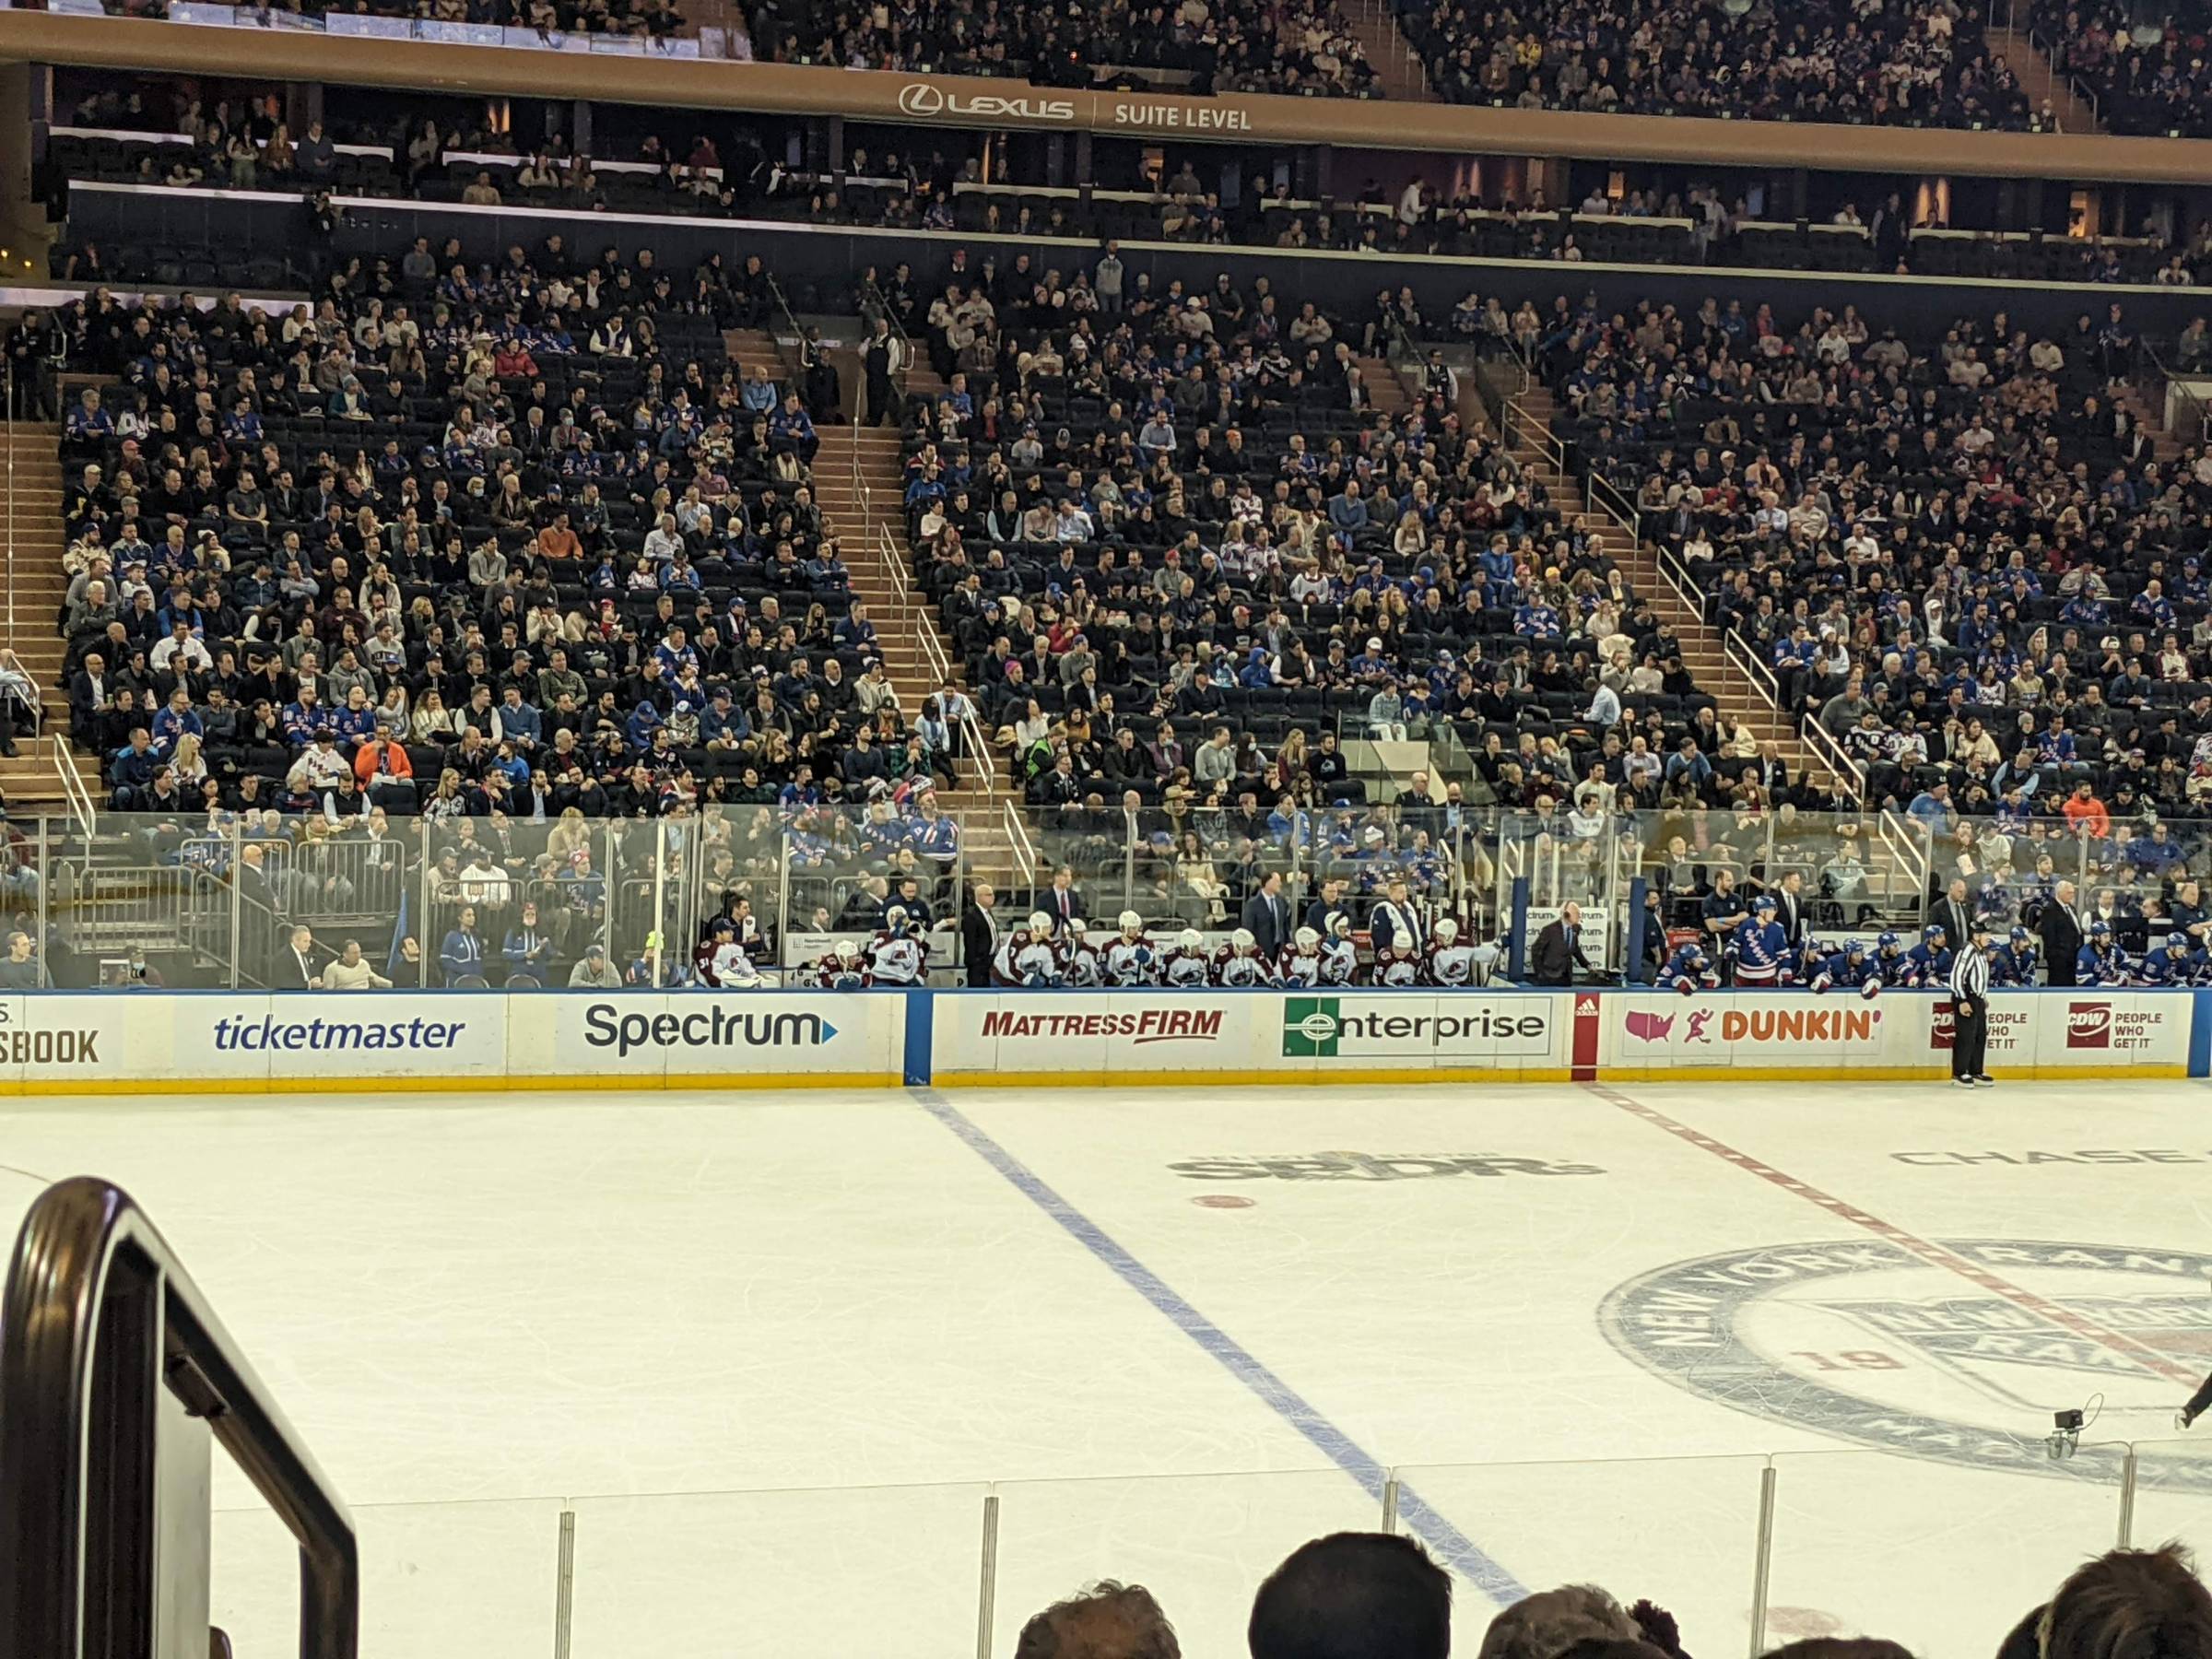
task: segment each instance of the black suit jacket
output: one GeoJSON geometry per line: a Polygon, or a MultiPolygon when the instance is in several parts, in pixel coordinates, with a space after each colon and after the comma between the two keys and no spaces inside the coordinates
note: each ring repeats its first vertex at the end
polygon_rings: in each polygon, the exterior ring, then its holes
{"type": "Polygon", "coordinates": [[[1802,895],[1794,896],[1777,888],[1772,894],[1778,907],[1776,920],[1783,928],[1786,941],[1793,946],[1801,945],[1804,935],[1804,900],[1802,895]]]}
{"type": "Polygon", "coordinates": [[[1049,886],[1039,892],[1033,908],[1043,912],[1052,919],[1055,936],[1064,934],[1067,921],[1087,917],[1083,898],[1078,888],[1072,886],[1064,891],[1049,886]]]}
{"type": "Polygon", "coordinates": [[[1531,982],[1540,985],[1567,986],[1572,983],[1572,969],[1577,965],[1588,973],[1592,969],[1581,947],[1578,931],[1571,940],[1563,917],[1554,920],[1543,928],[1535,941],[1527,966],[1531,982]]]}
{"type": "Polygon", "coordinates": [[[1974,912],[1971,902],[1956,903],[1947,896],[1936,905],[1930,920],[1945,927],[1947,946],[1955,951],[1971,946],[1974,912]]]}
{"type": "Polygon", "coordinates": [[[1259,950],[1271,959],[1279,956],[1286,946],[1294,928],[1293,913],[1288,900],[1278,893],[1272,900],[1264,893],[1254,893],[1242,904],[1239,924],[1253,935],[1259,950]]]}
{"type": "Polygon", "coordinates": [[[2076,982],[2077,955],[2083,939],[2078,920],[2069,909],[2053,899],[2045,901],[2036,924],[2041,942],[2049,985],[2073,986],[2076,982]]]}
{"type": "Polygon", "coordinates": [[[968,985],[971,988],[988,988],[992,983],[992,962],[996,944],[992,918],[979,907],[971,902],[962,912],[960,926],[964,964],[968,985]]]}

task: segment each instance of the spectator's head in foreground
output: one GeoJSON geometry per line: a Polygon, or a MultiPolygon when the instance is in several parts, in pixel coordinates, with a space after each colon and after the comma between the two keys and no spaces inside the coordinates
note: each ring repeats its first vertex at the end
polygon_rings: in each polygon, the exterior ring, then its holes
{"type": "Polygon", "coordinates": [[[2041,1659],[2212,1659],[2212,1594],[2197,1577],[2190,1556],[2177,1542],[2154,1550],[2114,1550],[2077,1569],[2060,1587],[2038,1624],[2041,1659]]]}
{"type": "Polygon", "coordinates": [[[1036,1614],[1023,1626],[1016,1650],[1016,1659],[1180,1659],[1181,1651],[1174,1630],[1152,1594],[1146,1588],[1106,1581],[1036,1614]]]}
{"type": "Polygon", "coordinates": [[[1251,1659],[1448,1659],[1451,1638],[1451,1584],[1448,1577],[1414,1541],[1386,1534],[1345,1532],[1315,1539],[1296,1550],[1262,1583],[1247,1627],[1251,1659]]]}
{"type": "MultiPolygon", "coordinates": [[[[1610,1594],[1594,1585],[1571,1585],[1530,1595],[1501,1612],[1489,1623],[1478,1659],[1558,1659],[1585,1643],[1608,1648],[1616,1644],[1635,1644],[1643,1639],[1641,1628],[1610,1594]]],[[[1594,1653],[1577,1659],[1598,1659],[1594,1653]]]]}

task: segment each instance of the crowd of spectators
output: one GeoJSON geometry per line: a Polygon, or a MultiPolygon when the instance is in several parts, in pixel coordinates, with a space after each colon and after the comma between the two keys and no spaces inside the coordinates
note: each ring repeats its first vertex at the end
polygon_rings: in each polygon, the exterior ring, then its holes
{"type": "MultiPolygon", "coordinates": [[[[1254,1595],[1245,1634],[1250,1659],[1447,1659],[1452,1650],[1453,1583],[1418,1543],[1394,1534],[1338,1533],[1300,1546],[1265,1578],[1254,1595]]],[[[2212,1653],[2212,1599],[2183,1547],[2171,1544],[2158,1549],[2115,1549],[2072,1571],[2045,1602],[2022,1613],[1996,1648],[1996,1659],[2116,1659],[2117,1655],[2156,1653],[2173,1659],[2204,1659],[2212,1653]]],[[[1606,1589],[1585,1583],[1526,1594],[1491,1618],[1479,1643],[1478,1659],[1687,1659],[1690,1650],[1711,1651],[1707,1641],[1650,1599],[1625,1606],[1606,1589]]],[[[1167,1610],[1141,1586],[1107,1582],[1043,1610],[1026,1621],[1015,1649],[1018,1659],[1180,1659],[1182,1649],[1167,1610]]],[[[1905,1646],[1875,1637],[1819,1636],[1772,1648],[1769,1659],[1912,1659],[1905,1646]]]]}
{"type": "MultiPolygon", "coordinates": [[[[1424,868],[1457,828],[1419,812],[1371,822],[1340,750],[1341,735],[1391,739],[1455,730],[1489,799],[1541,830],[1647,810],[1838,804],[1809,780],[1782,778],[1692,680],[1672,633],[1631,588],[1600,526],[1563,513],[1500,441],[1461,419],[1453,373],[1435,359],[1409,410],[1380,413],[1357,359],[1361,331],[1257,279],[1246,289],[1226,273],[1196,292],[1094,281],[1064,305],[1018,262],[1003,271],[961,265],[939,294],[900,318],[948,380],[945,394],[912,399],[904,442],[909,529],[921,587],[937,606],[999,752],[1047,824],[1118,859],[1128,838],[1102,830],[1135,819],[1153,889],[1209,915],[1238,900],[1237,884],[1302,852],[1310,867],[1350,874],[1371,893],[1399,869],[1424,868]]],[[[1464,806],[1454,791],[1436,791],[1422,806],[1464,806]]]]}
{"type": "Polygon", "coordinates": [[[952,775],[952,737],[933,707],[906,708],[886,679],[876,631],[809,484],[818,435],[795,390],[726,360],[718,329],[738,276],[716,261],[673,279],[647,253],[573,255],[557,236],[487,261],[426,250],[337,274],[313,303],[258,312],[235,297],[124,304],[103,289],[24,322],[34,357],[64,389],[66,674],[72,739],[100,761],[102,792],[164,862],[220,861],[241,819],[296,841],[371,835],[385,817],[418,816],[442,839],[459,825],[701,815],[753,825],[821,813],[820,841],[895,880],[900,859],[943,862],[933,794],[952,775]]]}
{"type": "MultiPolygon", "coordinates": [[[[1846,308],[1784,322],[1771,311],[1710,302],[1688,315],[1656,304],[1613,315],[1561,296],[1545,321],[1533,358],[1562,406],[1553,424],[1637,510],[1642,533],[1680,559],[1711,618],[1770,668],[1783,709],[1814,720],[1864,773],[1865,803],[1906,813],[1928,828],[1941,881],[1958,874],[2017,914],[2016,877],[2136,888],[2124,906],[2171,905],[2212,810],[2212,454],[2194,441],[2165,456],[2126,390],[2141,346],[2120,303],[2053,336],[2018,327],[2005,313],[1958,320],[1937,338],[1908,340],[1846,308]]],[[[2206,327],[2198,320],[2177,348],[2202,359],[2206,327]]]]}
{"type": "MultiPolygon", "coordinates": [[[[685,24],[677,0],[276,0],[253,9],[262,13],[322,18],[333,13],[411,18],[441,23],[489,25],[532,29],[542,33],[565,32],[661,38],[681,33],[685,24]]],[[[107,10],[125,16],[161,18],[169,16],[169,0],[100,0],[107,10]]]]}
{"type": "Polygon", "coordinates": [[[1540,109],[1894,125],[1981,126],[2053,131],[2050,111],[2031,109],[2013,72],[1989,51],[1979,21],[1953,0],[1904,0],[1782,6],[1760,0],[1737,9],[1671,0],[1554,0],[1536,6],[1507,0],[1418,0],[1400,8],[1402,25],[1429,63],[1432,88],[1448,101],[1540,109]]]}
{"type": "Polygon", "coordinates": [[[2122,6],[2043,0],[2032,9],[2039,37],[2047,46],[2054,70],[2071,76],[2093,99],[2099,121],[2107,131],[2129,134],[2199,137],[2212,135],[2212,68],[2207,68],[2206,36],[2212,15],[2202,3],[2159,10],[2156,23],[2122,6]]]}
{"type": "Polygon", "coordinates": [[[754,53],[762,60],[833,65],[849,68],[1022,77],[1045,85],[1090,86],[1104,69],[1121,84],[1146,85],[1148,71],[1168,71],[1174,91],[1256,92],[1324,97],[1379,96],[1374,72],[1336,0],[1088,0],[1084,4],[977,4],[975,0],[907,0],[900,6],[814,6],[780,0],[759,0],[748,12],[754,53]]]}

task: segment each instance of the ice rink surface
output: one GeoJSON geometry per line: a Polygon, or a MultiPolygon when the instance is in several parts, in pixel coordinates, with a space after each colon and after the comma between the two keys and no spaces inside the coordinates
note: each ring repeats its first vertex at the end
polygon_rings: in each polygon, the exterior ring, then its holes
{"type": "MultiPolygon", "coordinates": [[[[2212,1440],[2177,1441],[2171,1413],[2212,1362],[2212,1097],[2200,1083],[2120,1085],[1698,1087],[795,1093],[15,1100],[0,1112],[7,1230],[44,1180],[88,1172],[120,1180],[162,1227],[358,1512],[368,1581],[366,1654],[543,1659],[552,1644],[559,1514],[573,1512],[577,1659],[830,1653],[973,1654],[984,1499],[997,1497],[996,1653],[1038,1606],[1102,1575],[1149,1583],[1196,1655],[1235,1655],[1256,1581],[1304,1536],[1379,1524],[1388,1477],[1401,1524],[1454,1568],[1466,1653],[1499,1597],[1581,1579],[1674,1607],[1698,1659],[1747,1651],[1762,1479],[1775,1490],[1768,1638],[1859,1630],[1975,1659],[2072,1564],[2118,1536],[2124,1441],[2136,1443],[2133,1537],[2212,1543],[2212,1440]],[[2054,1465],[2041,1443],[2059,1406],[2097,1412],[2078,1458],[2054,1465]]],[[[284,1652],[297,1576],[279,1532],[236,1477],[218,1481],[216,1609],[247,1653],[284,1652]]]]}

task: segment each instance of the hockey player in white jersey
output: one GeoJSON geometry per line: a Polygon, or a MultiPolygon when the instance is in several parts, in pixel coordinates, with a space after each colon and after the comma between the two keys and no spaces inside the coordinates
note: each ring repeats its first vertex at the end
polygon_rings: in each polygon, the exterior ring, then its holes
{"type": "Polygon", "coordinates": [[[1477,947],[1463,940],[1457,920],[1448,916],[1439,919],[1435,925],[1433,940],[1425,954],[1423,982],[1438,987],[1465,987],[1474,984],[1477,947]]]}
{"type": "Polygon", "coordinates": [[[1323,954],[1321,935],[1311,927],[1300,927],[1295,934],[1290,947],[1284,953],[1278,978],[1285,987],[1296,989],[1311,989],[1322,985],[1325,961],[1323,954]]]}
{"type": "Polygon", "coordinates": [[[920,937],[904,906],[892,905],[886,912],[885,925],[867,947],[868,964],[875,984],[892,986],[918,986],[925,982],[927,946],[920,937]]]}
{"type": "Polygon", "coordinates": [[[1194,928],[1186,928],[1178,935],[1175,945],[1166,954],[1163,964],[1162,983],[1178,988],[1202,988],[1211,984],[1212,958],[1206,948],[1202,934],[1194,928]]]}
{"type": "Polygon", "coordinates": [[[1039,988],[1063,983],[1062,966],[1053,940],[1051,919],[1042,912],[1033,912],[1025,926],[1013,930],[1001,944],[993,964],[994,981],[1002,986],[1039,988]]]}
{"type": "Polygon", "coordinates": [[[1066,924],[1066,936],[1062,947],[1062,963],[1065,983],[1072,988],[1094,989],[1104,985],[1103,965],[1100,952],[1088,941],[1086,922],[1075,917],[1066,924]]]}
{"type": "Polygon", "coordinates": [[[1277,982],[1274,966],[1259,952],[1255,936],[1248,929],[1239,928],[1232,933],[1229,945],[1216,957],[1214,983],[1225,988],[1261,988],[1274,985],[1277,982]]]}
{"type": "Polygon", "coordinates": [[[1347,916],[1338,912],[1331,917],[1329,935],[1322,947],[1321,984],[1331,987],[1348,988],[1357,982],[1359,968],[1356,944],[1351,935],[1351,923],[1347,916]]]}
{"type": "Polygon", "coordinates": [[[1101,970],[1106,985],[1116,988],[1139,988],[1159,983],[1159,953],[1146,935],[1143,919],[1134,909],[1122,912],[1119,918],[1119,932],[1106,946],[1101,955],[1101,970]]]}

